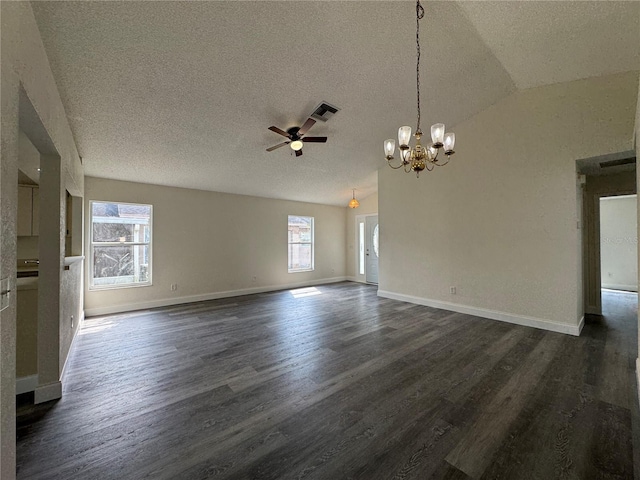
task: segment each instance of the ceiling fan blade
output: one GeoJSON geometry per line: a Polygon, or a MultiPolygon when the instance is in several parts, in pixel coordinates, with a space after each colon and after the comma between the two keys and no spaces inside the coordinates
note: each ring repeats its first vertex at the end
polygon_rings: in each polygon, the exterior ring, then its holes
{"type": "Polygon", "coordinates": [[[297,133],[300,136],[304,135],[316,122],[316,121],[311,118],[308,118],[306,122],[302,125],[297,133]]]}
{"type": "Polygon", "coordinates": [[[286,137],[289,138],[289,134],[286,132],[274,126],[271,126],[267,128],[276,133],[286,137]]]}
{"type": "Polygon", "coordinates": [[[297,157],[302,156],[303,153],[302,150],[299,150],[295,151],[296,158],[297,157]]]}
{"type": "Polygon", "coordinates": [[[327,141],[327,137],[305,137],[304,136],[303,141],[306,142],[324,143],[327,141]]]}
{"type": "Polygon", "coordinates": [[[291,142],[287,141],[282,143],[271,147],[266,149],[267,152],[269,152],[281,147],[290,143],[291,142]]]}

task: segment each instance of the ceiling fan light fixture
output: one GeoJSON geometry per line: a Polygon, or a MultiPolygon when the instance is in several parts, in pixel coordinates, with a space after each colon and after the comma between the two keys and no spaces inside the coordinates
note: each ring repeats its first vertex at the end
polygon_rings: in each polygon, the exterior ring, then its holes
{"type": "Polygon", "coordinates": [[[303,147],[303,142],[300,140],[295,140],[290,143],[290,146],[292,150],[297,151],[301,150],[303,147]]]}

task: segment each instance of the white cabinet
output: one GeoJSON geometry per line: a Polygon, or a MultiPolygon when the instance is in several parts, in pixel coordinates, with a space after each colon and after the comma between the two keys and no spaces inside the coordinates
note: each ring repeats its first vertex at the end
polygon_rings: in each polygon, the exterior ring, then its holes
{"type": "Polygon", "coordinates": [[[18,236],[37,236],[39,233],[39,188],[35,187],[19,185],[18,190],[18,202],[17,233],[18,236]]]}

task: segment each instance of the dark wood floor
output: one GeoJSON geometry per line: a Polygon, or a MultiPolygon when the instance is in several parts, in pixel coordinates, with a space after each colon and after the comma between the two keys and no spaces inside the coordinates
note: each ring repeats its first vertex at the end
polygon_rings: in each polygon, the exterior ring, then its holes
{"type": "Polygon", "coordinates": [[[351,282],[313,288],[297,296],[284,291],[90,319],[85,322],[69,362],[62,400],[36,407],[21,407],[18,419],[18,477],[24,479],[410,479],[634,479],[634,457],[638,457],[638,412],[634,373],[637,348],[637,295],[605,294],[606,316],[589,320],[578,338],[376,297],[376,288],[351,282]]]}

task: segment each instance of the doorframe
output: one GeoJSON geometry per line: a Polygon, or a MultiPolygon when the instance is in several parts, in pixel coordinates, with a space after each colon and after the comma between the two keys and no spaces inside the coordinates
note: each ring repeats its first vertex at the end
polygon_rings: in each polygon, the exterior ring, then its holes
{"type": "MultiPolygon", "coordinates": [[[[582,268],[582,305],[584,315],[602,315],[601,290],[600,225],[600,216],[599,203],[601,197],[606,197],[637,194],[637,185],[627,185],[622,182],[603,186],[597,185],[597,179],[608,176],[592,175],[586,174],[584,182],[580,182],[581,191],[579,197],[582,201],[580,206],[582,221],[581,244],[582,268]],[[595,181],[596,185],[592,186],[591,182],[595,181]]],[[[624,172],[620,172],[619,179],[628,175],[624,172]]],[[[629,181],[630,177],[624,181],[629,181]]]]}
{"type": "MultiPolygon", "coordinates": [[[[367,214],[361,214],[355,216],[355,225],[354,229],[355,233],[355,239],[354,244],[357,248],[355,253],[354,278],[356,282],[362,283],[366,283],[366,260],[364,263],[364,272],[361,276],[359,266],[360,268],[360,235],[359,226],[360,222],[365,223],[365,217],[371,217],[378,216],[378,213],[369,213],[367,214]]],[[[366,234],[366,228],[365,230],[365,236],[366,234]]]]}

